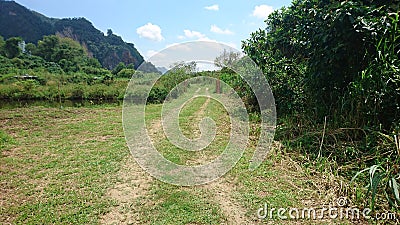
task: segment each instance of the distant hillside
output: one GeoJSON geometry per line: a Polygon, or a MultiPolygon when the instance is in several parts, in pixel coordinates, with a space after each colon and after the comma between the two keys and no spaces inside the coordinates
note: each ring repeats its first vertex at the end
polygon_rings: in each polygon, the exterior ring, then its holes
{"type": "Polygon", "coordinates": [[[168,73],[168,69],[164,67],[157,67],[157,70],[163,74],[165,74],[167,71],[168,73]]]}
{"type": "Polygon", "coordinates": [[[27,42],[36,42],[41,39],[45,35],[55,34],[54,33],[53,27],[49,22],[44,20],[45,16],[39,14],[29,10],[26,8],[12,1],[8,1],[0,0],[0,35],[6,38],[17,36],[21,36],[27,42]]]}
{"type": "MultiPolygon", "coordinates": [[[[49,18],[37,12],[28,9],[13,1],[0,0],[0,35],[7,39],[16,36],[21,37],[27,42],[35,43],[45,35],[56,34],[63,37],[69,37],[79,42],[83,47],[87,49],[89,55],[99,60],[103,67],[109,69],[113,69],[120,62],[127,64],[134,64],[136,69],[144,60],[133,44],[124,42],[121,37],[114,34],[109,29],[107,35],[95,28],[92,23],[84,18],[60,19],[49,18]]],[[[153,73],[158,71],[153,65],[145,67],[153,73]]]]}

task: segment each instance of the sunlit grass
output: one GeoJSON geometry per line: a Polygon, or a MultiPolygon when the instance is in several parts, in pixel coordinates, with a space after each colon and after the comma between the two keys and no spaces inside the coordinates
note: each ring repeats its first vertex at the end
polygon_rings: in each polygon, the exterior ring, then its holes
{"type": "Polygon", "coordinates": [[[37,224],[46,223],[73,223],[77,224],[96,223],[98,216],[106,211],[112,204],[112,200],[103,196],[105,192],[115,179],[112,175],[116,173],[120,167],[120,161],[128,155],[121,127],[120,108],[94,108],[68,109],[64,110],[36,107],[0,111],[1,131],[14,139],[14,143],[8,144],[2,149],[0,160],[0,181],[3,191],[2,198],[4,203],[0,209],[0,220],[3,224],[8,222],[37,224]]]}
{"type": "MultiPolygon", "coordinates": [[[[0,183],[2,188],[0,214],[0,223],[47,224],[97,224],[100,218],[114,207],[116,200],[107,195],[107,190],[115,185],[119,179],[116,175],[119,170],[124,167],[123,161],[131,156],[126,145],[122,128],[121,107],[113,106],[98,106],[90,108],[67,108],[63,109],[38,107],[0,110],[0,147],[0,183]]],[[[314,189],[330,183],[318,183],[323,175],[313,172],[308,172],[285,155],[284,150],[274,146],[274,150],[257,171],[249,172],[248,167],[255,146],[252,141],[239,163],[222,178],[227,186],[225,192],[245,210],[244,214],[252,221],[259,222],[256,216],[257,210],[266,203],[274,207],[302,207],[305,201],[324,202],[314,189]]],[[[149,192],[132,202],[130,210],[138,211],[140,217],[138,222],[150,224],[217,224],[226,223],[231,215],[222,210],[213,190],[204,186],[188,187],[180,187],[156,181],[150,183],[149,192]]],[[[172,161],[181,164],[202,164],[220,154],[229,139],[230,125],[229,117],[221,104],[211,99],[206,106],[207,97],[198,97],[184,106],[181,112],[180,122],[182,131],[192,138],[198,137],[198,121],[206,115],[217,123],[217,139],[201,152],[189,152],[178,149],[166,140],[161,127],[153,127],[160,119],[161,105],[147,105],[146,121],[150,130],[155,130],[152,138],[160,152],[172,161]],[[202,113],[198,112],[203,105],[202,113]]],[[[301,221],[307,224],[320,221],[301,221]]],[[[273,222],[280,222],[274,218],[273,222]]],[[[289,223],[297,221],[284,221],[289,223]]]]}

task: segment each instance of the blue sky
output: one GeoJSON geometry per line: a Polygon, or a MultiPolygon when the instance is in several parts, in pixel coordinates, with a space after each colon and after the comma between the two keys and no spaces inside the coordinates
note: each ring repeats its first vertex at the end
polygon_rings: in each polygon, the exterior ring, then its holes
{"type": "Polygon", "coordinates": [[[85,17],[93,23],[95,27],[106,33],[107,29],[112,29],[114,33],[121,36],[125,41],[133,43],[142,55],[146,58],[172,44],[196,40],[212,40],[225,43],[236,48],[240,49],[242,40],[247,39],[252,31],[265,27],[264,21],[267,15],[273,10],[290,5],[291,0],[238,0],[234,1],[222,0],[212,0],[186,1],[170,0],[166,1],[158,0],[143,0],[139,1],[133,0],[70,0],[66,1],[44,0],[15,0],[20,4],[50,17],[59,18],[85,17]]]}

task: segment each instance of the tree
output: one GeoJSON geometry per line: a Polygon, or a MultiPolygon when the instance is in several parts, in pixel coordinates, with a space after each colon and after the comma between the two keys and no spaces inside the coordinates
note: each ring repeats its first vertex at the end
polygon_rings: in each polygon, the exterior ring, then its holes
{"type": "Polygon", "coordinates": [[[117,75],[120,71],[126,68],[125,64],[122,62],[121,62],[112,70],[112,74],[115,75],[117,75]]]}
{"type": "Polygon", "coordinates": [[[107,32],[107,36],[112,36],[113,34],[113,33],[112,29],[108,29],[107,32]]]}
{"type": "Polygon", "coordinates": [[[131,69],[125,68],[121,70],[117,73],[116,77],[121,78],[132,78],[132,77],[135,73],[136,71],[133,69],[131,69]]]}
{"type": "Polygon", "coordinates": [[[36,51],[36,45],[32,43],[27,43],[25,47],[26,53],[30,55],[31,54],[35,53],[36,51]]]}
{"type": "Polygon", "coordinates": [[[10,58],[14,58],[18,57],[21,53],[22,51],[19,45],[22,41],[22,39],[18,37],[14,37],[7,39],[4,46],[4,49],[6,57],[10,58]]]}
{"type": "Polygon", "coordinates": [[[214,59],[214,64],[219,67],[221,68],[232,67],[235,62],[241,58],[241,53],[239,52],[234,52],[232,51],[228,52],[225,48],[224,50],[220,56],[216,57],[215,61],[214,59]]]}
{"type": "Polygon", "coordinates": [[[0,55],[4,55],[5,57],[4,48],[5,42],[3,37],[1,35],[0,37],[0,55]]]}
{"type": "Polygon", "coordinates": [[[94,67],[99,66],[99,63],[94,60],[90,60],[88,55],[85,49],[76,41],[70,38],[52,35],[50,36],[44,36],[43,40],[39,41],[35,53],[39,56],[43,58],[47,61],[56,63],[60,65],[62,69],[66,72],[75,72],[84,66],[90,66],[94,67]]]}
{"type": "Polygon", "coordinates": [[[99,61],[95,58],[89,57],[88,59],[87,57],[86,64],[86,65],[91,67],[98,68],[102,68],[102,67],[99,61]]]}
{"type": "Polygon", "coordinates": [[[331,109],[332,105],[338,103],[348,88],[349,84],[355,81],[359,73],[367,68],[370,60],[378,56],[375,45],[377,37],[382,37],[388,24],[384,20],[392,9],[380,1],[363,1],[359,0],[349,1],[340,1],[296,0],[287,8],[283,8],[272,13],[266,21],[266,27],[251,34],[251,38],[242,43],[243,50],[248,55],[267,73],[276,65],[281,65],[281,62],[289,62],[288,68],[298,75],[298,65],[305,65],[304,78],[300,82],[295,80],[295,77],[287,77],[283,79],[304,86],[304,93],[314,105],[308,108],[314,107],[322,115],[326,115],[331,109]]]}
{"type": "Polygon", "coordinates": [[[87,55],[83,47],[77,42],[70,38],[62,37],[64,38],[58,37],[57,37],[59,40],[54,53],[52,61],[57,62],[61,60],[61,59],[65,59],[78,62],[81,64],[83,59],[87,58],[87,55]]]}
{"type": "Polygon", "coordinates": [[[129,64],[125,67],[128,69],[135,69],[135,65],[132,63],[129,64]]]}
{"type": "Polygon", "coordinates": [[[197,63],[194,61],[190,62],[187,62],[189,63],[183,62],[179,62],[175,63],[172,65],[170,66],[172,67],[168,72],[168,73],[183,74],[181,75],[195,73],[197,68],[197,63]]]}
{"type": "Polygon", "coordinates": [[[44,36],[43,39],[38,42],[37,47],[36,55],[40,56],[41,57],[47,61],[51,61],[54,62],[54,54],[58,45],[59,45],[59,39],[58,37],[54,35],[49,35],[51,36],[44,36]]]}

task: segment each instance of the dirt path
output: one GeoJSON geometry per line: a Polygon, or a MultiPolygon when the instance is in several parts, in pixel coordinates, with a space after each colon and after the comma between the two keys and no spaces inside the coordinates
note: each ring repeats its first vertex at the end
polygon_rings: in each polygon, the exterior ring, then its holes
{"type": "Polygon", "coordinates": [[[100,221],[101,224],[139,224],[140,215],[135,208],[137,200],[141,197],[145,196],[148,192],[151,185],[150,185],[153,179],[136,163],[133,157],[129,155],[122,164],[124,165],[118,173],[117,176],[120,181],[107,191],[107,196],[111,197],[116,202],[116,206],[108,213],[103,216],[100,221]]]}
{"type": "MultiPolygon", "coordinates": [[[[122,167],[116,176],[117,176],[118,182],[108,190],[106,195],[114,200],[117,204],[108,213],[101,217],[100,222],[102,224],[140,224],[140,210],[137,210],[139,200],[149,195],[149,192],[154,178],[149,175],[146,171],[142,169],[130,153],[121,163],[122,167]]],[[[155,123],[152,123],[149,129],[149,133],[155,133],[157,130],[162,129],[160,121],[156,121],[155,123]]],[[[146,142],[146,139],[142,140],[146,142]]]]}
{"type": "MultiPolygon", "coordinates": [[[[118,173],[119,182],[107,191],[107,196],[111,197],[116,203],[115,207],[108,213],[101,218],[100,223],[103,224],[140,224],[140,213],[134,209],[139,199],[148,195],[153,179],[136,163],[133,157],[129,155],[126,160],[122,164],[124,165],[118,173]]],[[[251,224],[251,220],[246,215],[246,211],[234,197],[233,195],[236,191],[234,185],[230,183],[224,178],[220,178],[214,182],[194,188],[200,188],[209,192],[211,197],[210,201],[218,205],[223,213],[227,220],[226,224],[251,224]]],[[[149,133],[154,139],[167,138],[163,135],[160,135],[162,129],[161,120],[156,120],[149,126],[149,133]]],[[[203,118],[207,107],[211,100],[209,96],[207,99],[192,116],[191,121],[195,124],[203,118]]],[[[208,161],[210,157],[203,154],[196,162],[199,163],[204,163],[208,161]]],[[[208,89],[205,89],[206,96],[208,96],[208,89]]],[[[200,92],[200,89],[195,92],[200,92]]]]}
{"type": "Polygon", "coordinates": [[[233,195],[236,191],[234,185],[229,183],[225,178],[221,178],[211,183],[201,186],[210,192],[211,192],[212,196],[212,201],[219,205],[224,215],[227,219],[227,224],[252,224],[252,221],[246,215],[247,210],[241,206],[239,202],[235,199],[233,195]]]}
{"type": "MultiPolygon", "coordinates": [[[[211,201],[217,204],[221,209],[223,213],[227,219],[227,224],[251,224],[251,220],[246,216],[246,209],[242,207],[238,201],[234,198],[233,194],[236,192],[234,184],[229,183],[225,177],[221,177],[221,178],[208,184],[200,186],[210,192],[212,197],[211,201]]],[[[199,109],[193,116],[193,121],[200,121],[205,115],[205,110],[210,102],[211,98],[209,96],[204,103],[199,109]]],[[[208,162],[210,157],[205,156],[201,155],[203,156],[196,162],[200,162],[202,164],[208,162]]],[[[208,95],[208,88],[206,92],[208,95]]]]}

